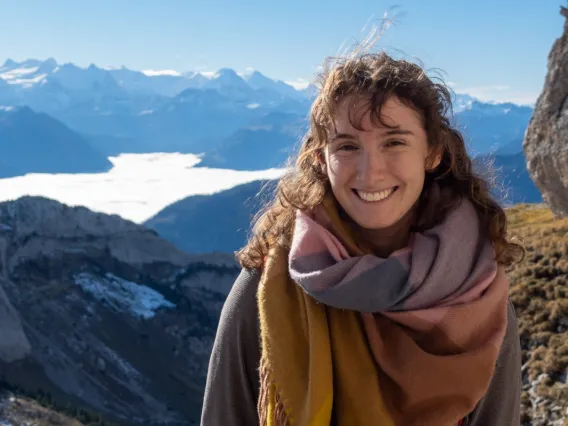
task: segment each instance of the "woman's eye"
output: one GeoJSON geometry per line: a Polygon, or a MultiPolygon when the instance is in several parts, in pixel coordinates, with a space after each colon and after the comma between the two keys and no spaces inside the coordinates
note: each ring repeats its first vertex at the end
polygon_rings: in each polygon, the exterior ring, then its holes
{"type": "Polygon", "coordinates": [[[391,140],[393,141],[389,141],[384,145],[388,147],[396,146],[400,146],[405,144],[404,141],[398,140],[391,140]]]}
{"type": "Polygon", "coordinates": [[[349,144],[346,144],[341,146],[339,148],[340,151],[352,151],[357,149],[357,146],[349,144]]]}

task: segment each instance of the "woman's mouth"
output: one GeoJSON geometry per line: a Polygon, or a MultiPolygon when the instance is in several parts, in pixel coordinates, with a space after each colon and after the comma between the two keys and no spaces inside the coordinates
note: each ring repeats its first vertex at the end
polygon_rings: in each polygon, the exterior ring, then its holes
{"type": "Polygon", "coordinates": [[[359,196],[359,198],[366,202],[377,202],[382,201],[390,197],[399,187],[395,186],[385,190],[370,192],[353,189],[354,193],[359,196]]]}

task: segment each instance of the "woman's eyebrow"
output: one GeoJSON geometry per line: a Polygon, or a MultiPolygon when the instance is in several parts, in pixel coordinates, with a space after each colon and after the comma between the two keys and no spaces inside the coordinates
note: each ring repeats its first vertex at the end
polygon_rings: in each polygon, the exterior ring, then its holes
{"type": "Polygon", "coordinates": [[[390,129],[385,132],[386,135],[414,135],[414,133],[412,131],[403,129],[390,129]]]}
{"type": "Polygon", "coordinates": [[[348,133],[338,133],[334,135],[333,135],[330,141],[330,143],[332,143],[338,140],[343,139],[355,139],[357,138],[353,135],[348,133]]]}

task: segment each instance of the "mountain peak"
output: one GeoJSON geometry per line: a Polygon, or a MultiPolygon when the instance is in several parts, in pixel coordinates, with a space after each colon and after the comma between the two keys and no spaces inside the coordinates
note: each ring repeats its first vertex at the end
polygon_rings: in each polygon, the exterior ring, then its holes
{"type": "Polygon", "coordinates": [[[217,75],[218,77],[227,76],[240,78],[236,72],[233,69],[226,67],[218,70],[217,75]]]}
{"type": "Polygon", "coordinates": [[[8,58],[0,68],[10,68],[18,65],[19,64],[15,61],[9,58],[8,58]]]}
{"type": "Polygon", "coordinates": [[[38,70],[39,73],[52,73],[58,65],[55,59],[51,57],[42,62],[38,70]]]}
{"type": "Polygon", "coordinates": [[[213,79],[220,81],[224,83],[228,83],[235,84],[233,83],[242,84],[246,84],[245,80],[236,73],[233,69],[229,68],[222,68],[217,71],[213,79]]]}
{"type": "Polygon", "coordinates": [[[251,84],[262,84],[273,81],[267,77],[259,71],[256,70],[251,73],[246,75],[245,75],[244,79],[251,84]]]}
{"type": "Polygon", "coordinates": [[[43,64],[47,64],[55,66],[57,66],[57,61],[52,57],[48,57],[43,63],[43,64]]]}
{"type": "Polygon", "coordinates": [[[36,115],[36,111],[35,113],[29,106],[13,106],[9,107],[4,107],[0,108],[0,114],[4,113],[5,114],[10,114],[11,117],[19,118],[30,117],[36,115]]]}

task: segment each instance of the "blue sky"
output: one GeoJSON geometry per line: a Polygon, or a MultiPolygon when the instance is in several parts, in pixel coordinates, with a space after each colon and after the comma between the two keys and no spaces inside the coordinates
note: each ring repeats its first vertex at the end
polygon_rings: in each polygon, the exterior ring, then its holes
{"type": "Polygon", "coordinates": [[[361,31],[367,24],[378,23],[386,10],[393,12],[397,24],[389,29],[379,45],[391,52],[419,58],[426,67],[441,69],[456,91],[469,93],[482,99],[506,100],[522,103],[535,101],[544,83],[547,57],[553,42],[562,32],[564,21],[558,10],[564,0],[402,0],[391,2],[372,0],[316,0],[259,1],[215,0],[200,1],[154,0],[54,0],[48,1],[0,0],[0,60],[54,57],[59,63],[72,62],[84,67],[92,63],[102,66],[126,66],[133,69],[161,69],[213,71],[226,66],[242,72],[251,66],[272,78],[288,81],[310,80],[326,56],[337,54],[340,48],[364,37],[361,31]]]}

